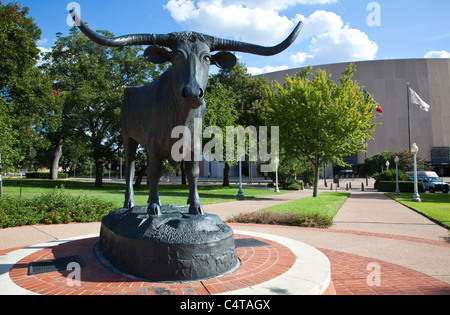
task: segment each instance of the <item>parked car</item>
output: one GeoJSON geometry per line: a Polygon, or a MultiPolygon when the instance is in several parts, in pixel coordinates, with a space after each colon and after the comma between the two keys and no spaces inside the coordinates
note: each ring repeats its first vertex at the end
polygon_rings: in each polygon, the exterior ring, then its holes
{"type": "MultiPolygon", "coordinates": [[[[425,189],[429,191],[431,193],[433,193],[437,191],[441,191],[444,193],[448,193],[450,187],[448,183],[443,182],[435,172],[430,172],[418,171],[417,174],[418,181],[422,181],[424,183],[425,189]]],[[[414,180],[414,172],[406,172],[406,173],[410,178],[410,180],[414,180]]]]}

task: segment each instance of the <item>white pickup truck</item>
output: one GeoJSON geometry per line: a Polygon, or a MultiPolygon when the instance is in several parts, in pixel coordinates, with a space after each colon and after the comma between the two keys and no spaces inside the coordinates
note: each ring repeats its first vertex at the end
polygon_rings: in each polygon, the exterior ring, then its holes
{"type": "MultiPolygon", "coordinates": [[[[418,171],[417,174],[418,181],[422,181],[424,183],[425,189],[429,191],[431,193],[433,193],[437,191],[441,191],[444,193],[448,193],[449,191],[449,184],[442,181],[439,177],[435,172],[430,172],[418,171]]],[[[406,175],[410,177],[410,180],[414,180],[414,172],[406,172],[406,175]]]]}

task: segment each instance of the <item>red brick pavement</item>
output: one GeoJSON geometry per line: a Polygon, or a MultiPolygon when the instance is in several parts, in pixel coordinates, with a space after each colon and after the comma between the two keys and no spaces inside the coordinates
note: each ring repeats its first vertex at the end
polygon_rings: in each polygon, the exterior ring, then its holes
{"type": "MultiPolygon", "coordinates": [[[[41,250],[22,259],[10,270],[10,277],[17,285],[27,290],[46,295],[110,295],[114,294],[153,295],[201,295],[222,293],[248,287],[257,284],[273,279],[289,270],[295,262],[295,257],[291,250],[284,246],[275,242],[263,239],[261,241],[271,244],[271,246],[242,248],[237,248],[237,254],[241,261],[241,267],[235,272],[220,278],[208,280],[182,283],[156,283],[144,281],[137,281],[115,273],[105,268],[94,254],[94,246],[98,241],[98,237],[71,242],[41,250]],[[28,276],[28,264],[31,262],[69,256],[80,255],[86,264],[81,273],[80,286],[70,286],[66,280],[71,271],[53,272],[28,276]]],[[[236,238],[243,237],[235,234],[236,238]]]]}
{"type": "MultiPolygon", "coordinates": [[[[290,250],[281,245],[264,239],[259,239],[274,246],[268,247],[242,248],[238,250],[238,255],[242,262],[242,268],[230,275],[217,279],[186,283],[155,283],[131,280],[107,270],[97,259],[92,249],[98,238],[93,238],[67,243],[51,248],[41,250],[23,259],[11,269],[10,276],[15,283],[28,290],[42,294],[215,294],[249,286],[267,281],[287,271],[293,263],[295,258],[290,250]],[[66,277],[70,271],[55,272],[27,277],[28,262],[78,254],[82,256],[87,265],[82,271],[81,287],[68,287],[66,277]]],[[[374,259],[326,249],[320,249],[331,261],[333,287],[329,288],[328,293],[335,291],[337,295],[450,295],[450,285],[434,278],[404,267],[374,259]],[[379,283],[372,281],[378,279],[379,283]]],[[[391,238],[446,247],[450,245],[446,243],[408,237],[360,232],[332,230],[328,232],[350,233],[362,235],[391,238]]],[[[19,249],[15,248],[0,251],[0,255],[19,249]]]]}
{"type": "Polygon", "coordinates": [[[373,259],[326,249],[319,249],[328,257],[331,263],[331,271],[332,279],[337,295],[450,295],[450,285],[446,283],[416,271],[393,264],[373,259]]]}

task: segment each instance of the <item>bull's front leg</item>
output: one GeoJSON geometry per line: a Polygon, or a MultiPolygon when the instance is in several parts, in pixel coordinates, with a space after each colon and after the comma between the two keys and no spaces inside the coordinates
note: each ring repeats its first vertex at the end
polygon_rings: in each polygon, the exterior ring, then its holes
{"type": "Polygon", "coordinates": [[[189,214],[199,215],[203,215],[204,211],[200,203],[200,199],[198,194],[197,183],[200,172],[199,171],[199,161],[186,161],[186,174],[188,179],[189,187],[189,195],[188,204],[190,205],[189,210],[189,214]]]}
{"type": "Polygon", "coordinates": [[[153,156],[149,156],[148,163],[148,177],[150,189],[148,203],[148,208],[147,212],[151,215],[162,215],[161,208],[161,202],[159,197],[158,186],[160,178],[162,174],[162,161],[161,157],[155,155],[155,151],[151,150],[153,151],[149,151],[149,155],[153,154],[153,156]]]}

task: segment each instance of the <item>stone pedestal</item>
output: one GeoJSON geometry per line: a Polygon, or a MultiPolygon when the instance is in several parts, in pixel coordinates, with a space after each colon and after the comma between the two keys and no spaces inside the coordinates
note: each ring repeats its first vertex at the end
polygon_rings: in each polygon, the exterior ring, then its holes
{"type": "Polygon", "coordinates": [[[121,209],[113,211],[102,220],[100,236],[100,248],[104,256],[117,268],[126,273],[152,281],[187,281],[213,278],[227,273],[237,269],[240,263],[236,254],[233,231],[217,215],[189,215],[187,207],[169,206],[162,206],[163,216],[152,216],[147,214],[147,206],[129,209],[121,209]]]}

